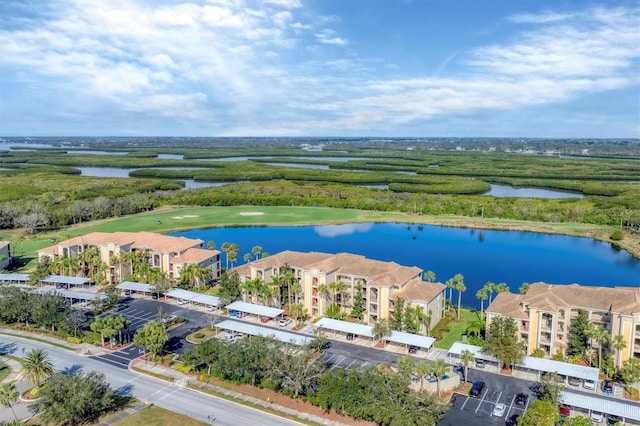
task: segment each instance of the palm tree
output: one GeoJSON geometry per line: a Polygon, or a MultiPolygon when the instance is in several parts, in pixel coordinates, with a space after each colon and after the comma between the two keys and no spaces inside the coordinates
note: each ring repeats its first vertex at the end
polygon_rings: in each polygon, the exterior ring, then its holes
{"type": "Polygon", "coordinates": [[[430,365],[430,371],[434,376],[436,380],[438,396],[442,395],[441,394],[440,386],[440,382],[443,376],[448,372],[448,368],[445,363],[443,359],[439,359],[435,361],[430,365]]]}
{"type": "Polygon", "coordinates": [[[488,299],[488,293],[487,289],[484,287],[482,288],[476,292],[476,298],[478,298],[481,302],[481,318],[485,317],[484,316],[484,301],[488,299]]]}
{"type": "Polygon", "coordinates": [[[226,269],[230,268],[229,267],[229,252],[231,249],[231,244],[228,242],[224,242],[221,247],[221,250],[225,253],[226,265],[226,269]]]}
{"type": "Polygon", "coordinates": [[[467,349],[464,349],[460,354],[460,359],[464,366],[464,379],[466,383],[468,380],[468,365],[475,360],[475,357],[473,353],[467,349]]]}
{"type": "Polygon", "coordinates": [[[272,291],[271,287],[267,285],[264,281],[260,280],[257,290],[257,295],[262,298],[262,301],[263,305],[268,306],[269,302],[269,298],[270,300],[272,296],[272,291]]]}
{"type": "Polygon", "coordinates": [[[492,298],[494,291],[495,293],[495,287],[497,285],[493,282],[489,281],[485,283],[486,284],[482,287],[487,291],[489,298],[489,306],[492,302],[492,298]]]}
{"type": "Polygon", "coordinates": [[[594,326],[592,330],[590,330],[592,338],[597,341],[599,346],[598,349],[599,357],[598,368],[601,368],[602,358],[602,349],[605,343],[610,340],[610,334],[603,327],[599,326],[594,326]]]}
{"type": "MultiPolygon", "coordinates": [[[[348,287],[346,284],[341,281],[336,281],[338,282],[333,282],[329,284],[329,289],[333,291],[333,303],[337,303],[337,296],[339,293],[342,297],[342,293],[346,291],[348,287]]],[[[344,299],[345,298],[341,297],[340,310],[341,311],[344,304],[344,299]]]]}
{"type": "Polygon", "coordinates": [[[436,276],[434,272],[429,270],[430,271],[428,271],[424,273],[424,277],[425,281],[430,282],[434,282],[436,278],[436,276]]]}
{"type": "Polygon", "coordinates": [[[212,250],[214,250],[216,248],[216,244],[215,241],[211,240],[210,239],[207,243],[207,249],[212,250]]]}
{"type": "Polygon", "coordinates": [[[422,392],[423,391],[424,381],[426,377],[430,372],[430,365],[424,362],[417,362],[416,366],[415,367],[416,375],[417,373],[420,377],[420,392],[422,392]]]}
{"type": "Polygon", "coordinates": [[[289,307],[292,303],[292,297],[291,285],[297,280],[293,270],[289,264],[285,263],[280,270],[280,274],[282,277],[283,282],[287,287],[287,299],[289,307]]]}
{"type": "Polygon", "coordinates": [[[616,350],[616,368],[617,370],[620,366],[620,357],[621,351],[627,347],[627,343],[625,340],[623,335],[615,335],[611,340],[611,347],[616,350]]]}
{"type": "Polygon", "coordinates": [[[50,377],[54,374],[54,367],[47,352],[40,348],[36,348],[26,353],[25,357],[21,360],[22,366],[20,373],[20,378],[25,380],[30,384],[39,386],[42,382],[50,377]]]}
{"type": "Polygon", "coordinates": [[[299,298],[300,294],[302,291],[302,286],[297,280],[292,284],[291,288],[294,298],[294,304],[300,303],[299,302],[299,298]]]}
{"type": "Polygon", "coordinates": [[[506,283],[503,282],[496,285],[495,288],[496,293],[509,292],[510,288],[508,287],[506,283]]]}
{"type": "Polygon", "coordinates": [[[282,299],[281,295],[283,282],[281,278],[282,277],[280,277],[276,275],[272,275],[269,284],[273,289],[272,293],[276,302],[275,304],[278,308],[282,306],[282,299]]]}
{"type": "Polygon", "coordinates": [[[374,324],[373,329],[374,339],[383,341],[383,347],[385,341],[384,337],[390,335],[392,331],[391,328],[390,323],[388,318],[386,318],[378,321],[374,324]]]}
{"type": "Polygon", "coordinates": [[[464,278],[462,274],[456,274],[454,277],[447,281],[449,287],[458,291],[458,302],[457,315],[457,319],[460,320],[461,300],[461,293],[466,291],[466,287],[464,283],[464,278]]]}
{"type": "Polygon", "coordinates": [[[330,295],[330,290],[328,285],[323,283],[324,284],[320,284],[317,289],[318,293],[327,300],[329,295],[330,295]]]}
{"type": "Polygon", "coordinates": [[[307,312],[303,304],[301,303],[296,303],[290,306],[289,312],[294,318],[296,322],[296,324],[298,324],[300,319],[305,317],[307,316],[307,312]]]}
{"type": "Polygon", "coordinates": [[[10,383],[5,383],[0,386],[0,404],[4,406],[9,407],[16,421],[19,420],[12,406],[13,403],[17,402],[19,397],[19,393],[14,383],[12,382],[10,383]]]}
{"type": "Polygon", "coordinates": [[[427,316],[424,312],[424,307],[420,305],[416,305],[413,309],[413,316],[416,322],[416,327],[418,331],[419,335],[423,324],[426,322],[427,316]]]}

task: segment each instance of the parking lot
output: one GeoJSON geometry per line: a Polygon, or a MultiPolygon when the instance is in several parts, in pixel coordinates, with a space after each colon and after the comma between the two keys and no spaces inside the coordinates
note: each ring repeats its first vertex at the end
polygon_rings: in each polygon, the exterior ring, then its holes
{"type": "Polygon", "coordinates": [[[511,377],[500,376],[484,372],[469,370],[469,381],[476,381],[480,380],[485,382],[485,387],[477,398],[462,394],[454,394],[451,399],[452,407],[438,425],[442,426],[475,425],[479,426],[488,424],[495,425],[515,424],[507,421],[515,421],[514,417],[522,415],[532,401],[536,399],[534,392],[530,389],[531,382],[511,377]],[[492,414],[497,403],[505,404],[506,408],[505,412],[500,418],[492,414]],[[518,406],[515,401],[517,393],[524,393],[529,395],[524,406],[518,406]]]}
{"type": "Polygon", "coordinates": [[[335,370],[341,368],[350,369],[354,368],[358,369],[363,370],[372,364],[368,361],[354,357],[341,354],[328,352],[324,352],[318,359],[319,362],[323,362],[328,366],[330,370],[335,370]]]}

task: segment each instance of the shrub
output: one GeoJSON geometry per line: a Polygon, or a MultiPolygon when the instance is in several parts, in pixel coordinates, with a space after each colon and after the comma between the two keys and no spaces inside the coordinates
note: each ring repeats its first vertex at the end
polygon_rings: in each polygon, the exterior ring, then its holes
{"type": "Polygon", "coordinates": [[[102,340],[101,341],[101,337],[100,333],[95,332],[91,331],[86,331],[85,334],[85,340],[87,343],[100,345],[102,340]]]}
{"type": "Polygon", "coordinates": [[[610,239],[614,241],[619,241],[623,240],[624,236],[624,235],[621,229],[617,229],[611,234],[610,239]]]}
{"type": "Polygon", "coordinates": [[[192,370],[192,366],[181,363],[175,363],[174,365],[174,369],[179,372],[186,374],[189,374],[191,371],[192,370]]]}
{"type": "Polygon", "coordinates": [[[174,323],[181,323],[185,322],[185,318],[181,317],[177,317],[176,319],[175,317],[174,323]]]}
{"type": "Polygon", "coordinates": [[[205,334],[201,332],[198,332],[194,334],[194,338],[199,339],[201,339],[205,337],[205,334]]]}
{"type": "Polygon", "coordinates": [[[81,339],[71,336],[66,338],[67,341],[74,344],[79,344],[83,341],[81,339]]]}

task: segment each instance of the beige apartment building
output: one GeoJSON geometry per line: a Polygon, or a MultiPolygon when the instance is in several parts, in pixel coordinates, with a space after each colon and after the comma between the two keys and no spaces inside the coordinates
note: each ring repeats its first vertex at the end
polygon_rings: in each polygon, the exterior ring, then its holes
{"type": "Polygon", "coordinates": [[[219,279],[221,268],[219,250],[204,250],[202,240],[168,236],[150,232],[117,232],[113,233],[95,232],[86,235],[62,241],[53,246],[38,251],[38,257],[48,256],[52,259],[59,257],[74,257],[92,247],[97,247],[102,261],[109,266],[108,276],[111,283],[120,283],[126,275],[130,273],[130,266],[122,261],[123,254],[139,251],[143,251],[146,257],[146,261],[153,267],[159,268],[170,279],[179,279],[181,270],[188,264],[203,265],[211,270],[211,279],[219,279]],[[120,262],[113,262],[116,256],[120,258],[120,262]]]}
{"type": "Polygon", "coordinates": [[[0,269],[3,269],[10,265],[11,261],[11,256],[10,243],[7,241],[0,241],[0,269]]]}
{"type": "MultiPolygon", "coordinates": [[[[622,335],[627,346],[618,354],[612,349],[614,362],[619,365],[631,357],[640,357],[640,288],[624,287],[613,288],[573,285],[553,285],[540,282],[532,284],[526,294],[499,293],[486,310],[486,321],[487,327],[494,318],[499,316],[513,318],[518,325],[520,339],[526,343],[527,354],[531,354],[536,348],[542,349],[548,358],[558,350],[565,352],[567,347],[569,326],[578,315],[579,310],[586,310],[589,320],[594,324],[602,327],[609,333],[610,341],[614,336],[622,335]]],[[[598,349],[598,343],[593,341],[594,348],[598,349]]],[[[610,349],[606,342],[602,348],[610,349]]]]}
{"type": "Polygon", "coordinates": [[[335,282],[343,282],[347,289],[335,295],[335,301],[341,308],[343,312],[351,312],[356,291],[361,291],[364,311],[364,323],[371,324],[391,316],[394,308],[394,301],[398,298],[402,298],[412,306],[421,306],[425,315],[431,310],[431,324],[435,325],[444,316],[445,300],[445,286],[440,283],[431,283],[422,280],[423,271],[417,267],[406,267],[396,263],[368,259],[362,256],[348,253],[329,254],[325,253],[284,251],[239,267],[235,269],[243,281],[259,278],[266,282],[270,282],[273,276],[279,276],[282,267],[288,264],[292,269],[303,291],[297,297],[312,317],[321,317],[332,302],[333,295],[328,297],[319,291],[321,284],[329,285],[335,282]]]}

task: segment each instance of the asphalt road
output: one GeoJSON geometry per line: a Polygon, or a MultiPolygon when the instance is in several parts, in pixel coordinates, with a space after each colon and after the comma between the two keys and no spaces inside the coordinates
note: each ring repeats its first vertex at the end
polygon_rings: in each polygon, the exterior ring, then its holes
{"type": "MultiPolygon", "coordinates": [[[[98,371],[104,373],[109,384],[120,393],[125,394],[175,412],[183,414],[208,424],[208,416],[214,416],[216,420],[215,424],[234,426],[247,424],[277,426],[282,425],[299,425],[299,423],[288,420],[221,399],[190,390],[173,383],[169,383],[123,369],[118,366],[89,357],[85,357],[57,347],[25,339],[0,335],[0,352],[21,356],[23,350],[28,351],[37,347],[44,348],[49,354],[57,371],[75,372],[80,371],[98,371]]],[[[9,408],[0,407],[0,422],[14,419],[9,408]]],[[[19,404],[17,412],[24,412],[27,408],[19,404]]]]}

